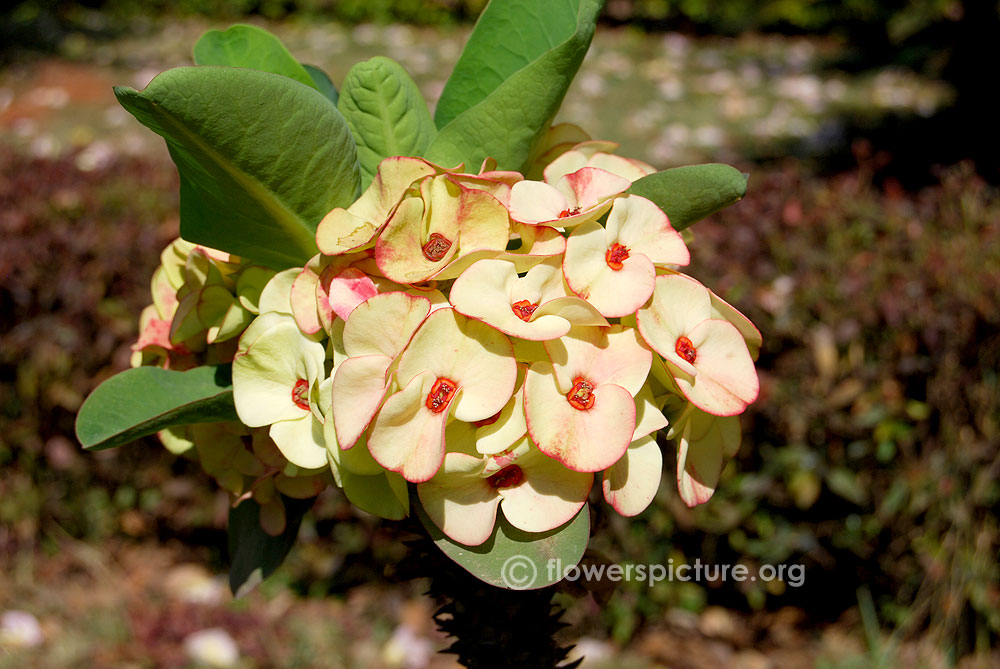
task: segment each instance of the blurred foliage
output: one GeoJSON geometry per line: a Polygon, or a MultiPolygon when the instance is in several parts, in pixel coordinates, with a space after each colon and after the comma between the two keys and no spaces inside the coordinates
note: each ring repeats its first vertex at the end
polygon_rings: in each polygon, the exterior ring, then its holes
{"type": "Polygon", "coordinates": [[[960,19],[963,9],[962,0],[883,0],[876,2],[860,0],[766,0],[762,2],[750,0],[608,0],[606,10],[608,17],[629,22],[658,24],[684,22],[713,33],[734,34],[748,30],[779,29],[824,33],[855,23],[884,24],[894,41],[902,40],[936,22],[960,19]]]}
{"type": "MultiPolygon", "coordinates": [[[[860,25],[882,26],[893,43],[898,43],[938,23],[959,21],[971,0],[881,0],[877,2],[862,0],[698,0],[606,0],[604,19],[614,23],[627,23],[654,29],[685,27],[712,34],[736,34],[749,30],[784,30],[829,33],[860,25]]],[[[291,17],[333,19],[349,23],[374,22],[398,22],[427,25],[441,25],[473,21],[487,4],[487,0],[177,0],[84,0],[80,3],[61,0],[20,0],[4,11],[12,22],[24,25],[39,20],[52,24],[61,21],[74,22],[85,28],[95,23],[94,12],[119,20],[165,13],[192,14],[228,19],[255,15],[270,19],[279,19],[291,17]]]]}
{"type": "MultiPolygon", "coordinates": [[[[952,108],[935,116],[935,123],[919,128],[899,128],[892,140],[906,146],[910,133],[920,134],[931,143],[925,150],[947,163],[966,158],[976,160],[978,171],[994,183],[1000,183],[1000,149],[986,130],[992,125],[990,87],[982,85],[983,54],[990,53],[995,36],[1000,32],[1000,2],[992,0],[764,0],[607,0],[602,19],[607,23],[632,26],[647,31],[669,31],[707,35],[736,35],[752,31],[831,36],[846,48],[824,65],[831,69],[866,71],[891,65],[912,69],[923,75],[948,81],[955,91],[952,108]]],[[[197,15],[220,21],[239,21],[254,17],[267,20],[336,21],[347,24],[392,23],[445,26],[473,22],[488,0],[182,0],[178,2],[125,0],[19,0],[0,9],[0,64],[22,57],[24,50],[72,51],[97,40],[130,33],[141,34],[163,18],[197,15]]],[[[893,122],[882,123],[891,131],[893,122]]]]}
{"type": "MultiPolygon", "coordinates": [[[[983,83],[984,54],[991,53],[996,35],[1000,33],[1000,2],[992,0],[774,0],[606,0],[603,21],[644,31],[729,36],[754,32],[822,35],[841,47],[822,53],[817,70],[836,76],[843,72],[873,74],[877,85],[886,65],[910,70],[923,76],[948,82],[947,104],[922,107],[921,118],[899,119],[897,113],[871,115],[871,110],[849,110],[838,123],[814,134],[822,150],[843,148],[842,137],[874,137],[879,144],[894,144],[899,165],[923,174],[927,162],[951,163],[966,159],[975,160],[978,172],[994,184],[1000,183],[1000,145],[993,127],[991,87],[983,83]]],[[[106,39],[130,34],[140,40],[163,24],[196,15],[213,22],[284,20],[297,25],[334,21],[349,25],[402,23],[450,27],[473,22],[487,0],[182,0],[178,2],[125,0],[19,0],[0,7],[0,65],[17,61],[30,52],[57,52],[76,58],[91,54],[106,39]]],[[[765,130],[797,133],[789,119],[765,130]]],[[[660,93],[669,103],[680,90],[669,84],[660,93]]],[[[425,51],[397,45],[414,53],[412,62],[419,62],[425,51]]],[[[672,60],[656,66],[663,73],[669,73],[672,60]]],[[[764,71],[766,79],[775,74],[769,64],[764,71]]],[[[698,94],[714,94],[714,89],[702,87],[698,94]]]]}
{"type": "MultiPolygon", "coordinates": [[[[938,21],[959,19],[963,12],[963,0],[883,0],[879,2],[822,0],[767,0],[761,3],[750,0],[607,0],[603,15],[610,21],[658,26],[667,22],[688,24],[715,33],[736,33],[750,29],[783,28],[820,32],[852,22],[882,23],[887,25],[890,36],[898,40],[909,36],[938,21]]],[[[388,22],[393,21],[435,25],[474,20],[488,0],[179,0],[173,3],[162,0],[84,0],[78,3],[59,0],[23,0],[12,15],[20,21],[45,12],[70,16],[75,12],[96,9],[113,16],[126,17],[166,11],[226,18],[254,15],[275,19],[292,15],[319,16],[355,23],[367,21],[388,22]]]]}

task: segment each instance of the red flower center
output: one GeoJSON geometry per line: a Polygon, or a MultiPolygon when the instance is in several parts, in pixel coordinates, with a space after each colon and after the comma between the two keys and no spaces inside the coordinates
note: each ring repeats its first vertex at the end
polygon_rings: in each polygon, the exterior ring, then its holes
{"type": "Polygon", "coordinates": [[[574,381],[573,387],[566,397],[570,405],[579,410],[587,410],[593,407],[596,398],[593,394],[594,386],[585,379],[581,377],[577,377],[574,381]]]}
{"type": "Polygon", "coordinates": [[[689,363],[693,364],[697,357],[697,350],[690,340],[686,337],[682,336],[677,339],[675,346],[675,351],[678,355],[689,363]]]}
{"type": "Polygon", "coordinates": [[[609,267],[616,271],[623,269],[623,261],[629,257],[629,249],[623,245],[616,242],[606,251],[606,261],[609,267]]]}
{"type": "Polygon", "coordinates": [[[432,233],[427,241],[422,248],[423,253],[427,259],[433,262],[437,262],[441,260],[449,250],[453,242],[439,233],[432,233]]]}
{"type": "Polygon", "coordinates": [[[492,475],[487,480],[491,487],[496,489],[513,487],[521,483],[524,477],[523,472],[519,466],[515,465],[509,465],[492,475]]]}
{"type": "Polygon", "coordinates": [[[425,403],[428,409],[435,413],[439,413],[445,410],[448,406],[457,388],[457,384],[449,379],[443,378],[438,378],[435,382],[427,396],[425,403]]]}
{"type": "Polygon", "coordinates": [[[576,215],[580,213],[580,207],[572,207],[574,208],[562,210],[558,215],[559,219],[565,218],[576,215]]]}
{"type": "Polygon", "coordinates": [[[310,407],[308,401],[307,396],[309,388],[309,384],[307,380],[303,379],[298,379],[292,389],[292,401],[300,409],[308,411],[310,407]]]}
{"type": "Polygon", "coordinates": [[[527,300],[521,300],[511,305],[512,310],[522,321],[529,322],[534,312],[539,306],[537,303],[532,303],[527,300]]]}

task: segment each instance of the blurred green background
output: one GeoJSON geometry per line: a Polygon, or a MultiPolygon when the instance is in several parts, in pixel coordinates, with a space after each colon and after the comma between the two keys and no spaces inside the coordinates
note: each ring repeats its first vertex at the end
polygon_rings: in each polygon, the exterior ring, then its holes
{"type": "MultiPolygon", "coordinates": [[[[661,168],[704,161],[728,162],[751,174],[747,199],[695,227],[690,272],[742,310],[762,329],[761,398],[743,418],[744,442],[711,503],[689,511],[675,493],[673,448],[666,447],[663,480],[654,506],[630,521],[597,504],[591,560],[640,563],[690,562],[805,565],[803,586],[755,583],[634,583],[583,590],[569,584],[557,598],[567,607],[565,636],[595,667],[1000,667],[1000,523],[1000,211],[997,133],[990,125],[982,58],[1000,32],[1000,4],[983,0],[775,0],[608,0],[602,27],[559,116],[661,168]]],[[[177,234],[177,177],[160,141],[114,105],[111,84],[142,86],[161,69],[190,63],[190,47],[204,30],[246,20],[275,31],[300,60],[321,66],[339,83],[353,62],[382,53],[402,62],[433,104],[483,2],[476,0],[186,0],[177,3],[113,0],[106,2],[20,2],[0,11],[0,613],[22,610],[38,623],[37,634],[0,619],[0,667],[189,666],[197,663],[183,641],[199,630],[221,628],[236,645],[240,667],[453,666],[438,650],[449,643],[434,629],[425,581],[406,579],[408,528],[357,513],[335,490],[323,494],[286,566],[251,599],[232,603],[223,588],[226,499],[192,463],[172,457],[152,439],[111,452],[84,454],[73,439],[73,419],[82,399],[100,380],[125,367],[160,250],[177,234]]]]}

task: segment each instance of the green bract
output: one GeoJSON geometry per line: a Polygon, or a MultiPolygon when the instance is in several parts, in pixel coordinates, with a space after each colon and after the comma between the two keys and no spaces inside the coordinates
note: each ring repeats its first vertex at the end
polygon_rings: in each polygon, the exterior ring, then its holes
{"type": "Polygon", "coordinates": [[[162,252],[129,369],[101,384],[82,406],[76,426],[81,443],[88,449],[110,448],[155,432],[171,451],[198,462],[235,499],[229,523],[232,589],[240,595],[275,570],[291,547],[311,500],[330,484],[340,487],[351,504],[392,521],[415,512],[443,552],[486,583],[509,588],[541,588],[562,576],[547,568],[549,558],[571,566],[582,557],[590,532],[588,501],[596,484],[615,511],[633,517],[650,505],[661,482],[662,456],[654,435],[664,429],[679,446],[679,494],[688,505],[709,500],[725,462],[739,446],[738,414],[756,399],[759,386],[753,362],[762,340],[751,322],[703,285],[677,271],[691,259],[680,230],[744,196],[747,176],[723,164],[662,170],[614,153],[617,145],[553,120],[591,41],[600,4],[597,0],[499,0],[488,4],[443,91],[434,116],[403,66],[382,56],[354,65],[338,90],[320,69],[300,63],[273,35],[249,25],[208,32],[194,47],[195,66],[165,71],[141,91],[118,86],[116,97],[138,120],[164,138],[181,175],[180,237],[162,252]]]}

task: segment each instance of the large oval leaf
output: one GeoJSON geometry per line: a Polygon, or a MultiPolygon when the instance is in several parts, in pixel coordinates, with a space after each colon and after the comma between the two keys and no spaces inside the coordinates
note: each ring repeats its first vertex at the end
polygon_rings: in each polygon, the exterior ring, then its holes
{"type": "Polygon", "coordinates": [[[181,178],[181,236],[190,241],[227,251],[277,269],[302,265],[317,252],[314,236],[319,221],[334,207],[348,207],[359,194],[359,174],[355,143],[344,119],[323,93],[283,76],[241,68],[215,67],[187,67],[170,70],[157,76],[142,93],[123,86],[114,89],[120,103],[142,123],[165,138],[181,178]]]}
{"type": "Polygon", "coordinates": [[[482,15],[439,102],[436,120],[441,130],[424,156],[431,161],[445,166],[463,162],[476,168],[486,156],[495,158],[500,169],[522,170],[530,160],[532,151],[551,123],[590,45],[601,4],[600,0],[551,0],[545,3],[529,0],[504,0],[490,3],[482,15]]]}
{"type": "Polygon", "coordinates": [[[247,68],[282,75],[312,87],[319,89],[309,72],[300,64],[276,36],[265,30],[251,25],[237,24],[224,31],[210,30],[203,34],[196,43],[193,49],[193,58],[196,65],[211,65],[247,68]]]}
{"type": "Polygon", "coordinates": [[[313,505],[315,498],[297,499],[282,495],[286,519],[285,529],[280,536],[270,536],[260,526],[260,505],[252,498],[243,500],[234,508],[230,509],[228,527],[228,544],[230,559],[229,584],[235,597],[242,597],[273,573],[282,563],[294,544],[304,515],[313,505]]]}
{"type": "Polygon", "coordinates": [[[420,156],[434,138],[436,130],[427,105],[414,81],[401,65],[386,57],[376,57],[367,61],[355,64],[348,73],[341,88],[338,107],[352,131],[358,146],[358,153],[362,175],[362,188],[371,182],[382,159],[392,156],[420,156]]]}
{"type": "Polygon", "coordinates": [[[667,215],[672,226],[677,230],[681,230],[706,217],[742,199],[746,193],[748,176],[734,168],[723,164],[702,164],[675,168],[655,173],[635,181],[627,192],[645,197],[658,205],[667,215]]]}
{"type": "Polygon", "coordinates": [[[564,568],[577,564],[583,555],[589,540],[590,530],[589,508],[586,504],[574,518],[558,528],[542,533],[527,533],[512,526],[503,516],[501,508],[493,534],[484,544],[474,547],[462,545],[445,536],[427,515],[417,498],[412,496],[411,506],[434,542],[446,555],[479,579],[496,587],[521,590],[542,588],[562,580],[564,568]]]}
{"type": "Polygon", "coordinates": [[[140,367],[127,370],[104,381],[85,400],[78,413],[76,421],[76,435],[83,447],[89,450],[101,450],[126,444],[170,426],[187,424],[238,420],[232,399],[231,364],[216,366],[204,366],[182,372],[153,367],[140,367]]]}
{"type": "Polygon", "coordinates": [[[480,15],[459,59],[447,81],[435,110],[434,120],[438,128],[443,127],[463,112],[479,103],[514,73],[541,57],[544,53],[571,38],[577,27],[577,18],[580,3],[574,0],[561,0],[542,2],[535,0],[504,0],[489,3],[480,15]]]}

